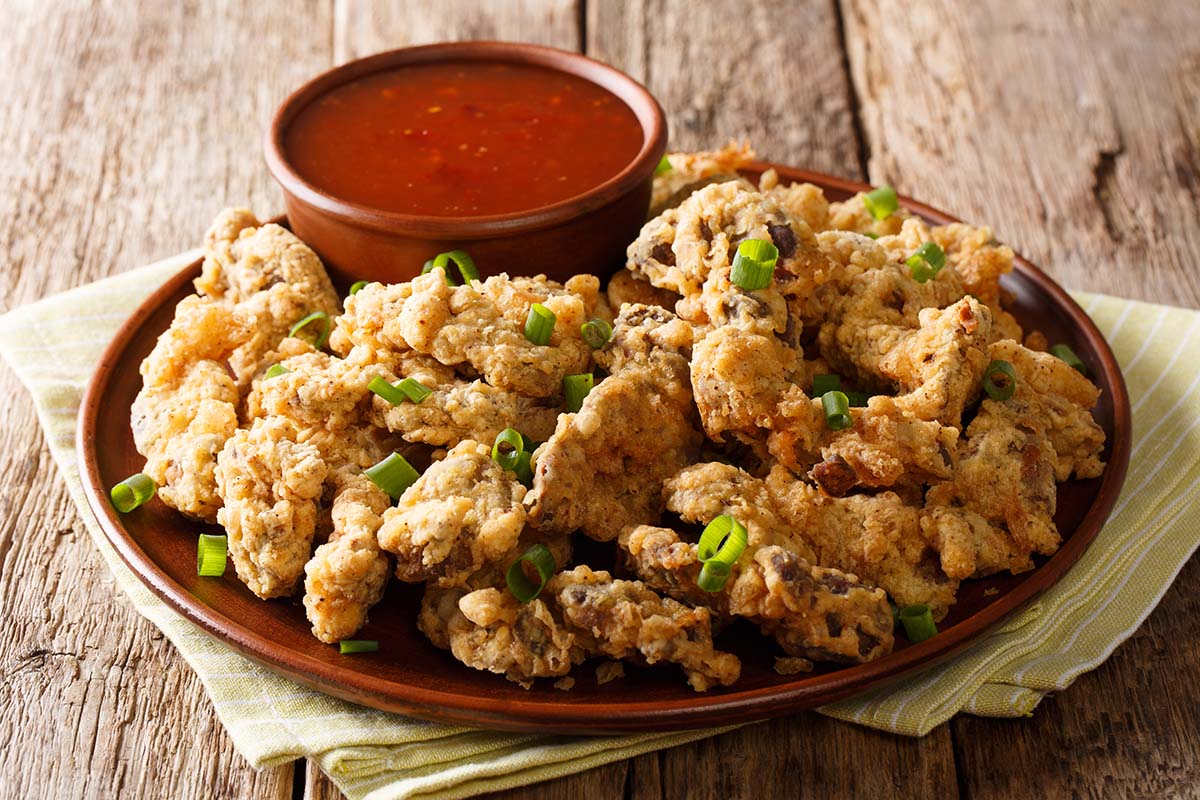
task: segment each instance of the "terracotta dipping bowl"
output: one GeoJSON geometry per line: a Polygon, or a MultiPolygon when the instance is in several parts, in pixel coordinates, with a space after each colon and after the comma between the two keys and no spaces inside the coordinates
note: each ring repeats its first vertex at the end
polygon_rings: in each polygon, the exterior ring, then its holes
{"type": "Polygon", "coordinates": [[[268,168],[282,188],[291,229],[320,255],[336,282],[344,286],[357,280],[401,282],[416,276],[427,258],[458,247],[469,251],[482,273],[545,274],[560,281],[583,271],[607,276],[623,263],[625,243],[635,239],[647,213],[654,171],[666,149],[667,125],[661,106],[643,86],[614,68],[578,54],[541,46],[494,42],[458,42],[400,49],[353,61],[323,73],[292,93],[276,112],[265,137],[265,154],[268,168]],[[631,109],[643,128],[643,145],[630,164],[610,179],[567,200],[520,212],[489,216],[457,217],[411,215],[378,210],[337,198],[305,181],[291,165],[283,144],[289,124],[307,105],[330,90],[363,76],[405,65],[450,60],[502,61],[537,66],[577,76],[607,89],[631,109]]]}

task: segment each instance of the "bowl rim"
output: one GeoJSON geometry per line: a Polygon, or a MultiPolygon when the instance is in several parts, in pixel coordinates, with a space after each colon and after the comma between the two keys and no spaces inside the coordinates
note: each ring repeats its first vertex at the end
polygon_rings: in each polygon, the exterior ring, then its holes
{"type": "MultiPolygon", "coordinates": [[[[85,497],[104,534],[143,585],[181,615],[242,654],[299,683],[353,703],[443,722],[503,730],[587,734],[682,730],[762,720],[839,700],[920,673],[958,654],[1059,581],[1090,546],[1110,514],[1124,482],[1129,461],[1132,436],[1130,405],[1124,376],[1105,337],[1075,300],[1043,271],[1018,254],[1014,270],[1053,300],[1098,359],[1098,376],[1112,393],[1113,434],[1108,462],[1092,504],[1060,549],[1013,587],[977,611],[928,640],[895,651],[881,659],[814,676],[801,676],[753,689],[731,689],[679,699],[650,701],[633,707],[619,700],[575,705],[567,695],[552,702],[536,697],[518,701],[396,684],[362,670],[341,669],[272,640],[248,622],[232,619],[191,593],[146,554],[125,528],[102,486],[95,444],[108,384],[130,342],[157,308],[198,274],[200,261],[191,263],[153,292],[118,330],[101,357],[83,395],[76,428],[76,450],[85,497]]],[[[773,167],[786,182],[809,182],[850,193],[869,190],[868,184],[768,162],[746,164],[742,172],[756,175],[773,167]]],[[[960,221],[956,217],[901,195],[900,206],[940,225],[960,221]]]]}
{"type": "Polygon", "coordinates": [[[666,149],[668,127],[665,115],[656,98],[638,81],[614,67],[581,54],[543,45],[485,40],[470,40],[407,47],[381,52],[341,64],[315,76],[292,92],[275,111],[264,137],[263,146],[267,168],[289,198],[340,221],[362,228],[436,238],[474,238],[521,233],[551,227],[608,205],[651,178],[666,149]],[[610,91],[634,113],[643,131],[642,148],[622,170],[605,181],[581,193],[551,204],[504,214],[465,217],[407,214],[382,210],[337,197],[305,180],[289,161],[284,143],[287,129],[296,116],[317,97],[360,77],[408,65],[452,60],[463,61],[500,61],[537,66],[580,78],[610,91]]]}

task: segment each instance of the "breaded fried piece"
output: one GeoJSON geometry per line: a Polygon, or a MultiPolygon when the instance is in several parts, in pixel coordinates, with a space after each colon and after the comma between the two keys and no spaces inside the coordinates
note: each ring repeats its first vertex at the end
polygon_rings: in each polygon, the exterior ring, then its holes
{"type": "Polygon", "coordinates": [[[738,180],[738,170],[756,157],[753,150],[747,143],[740,144],[732,141],[718,151],[683,152],[669,153],[666,158],[672,169],[654,175],[651,204],[648,216],[653,217],[677,205],[693,192],[711,183],[738,180]]]}
{"type": "Polygon", "coordinates": [[[544,591],[554,596],[564,621],[590,656],[602,654],[615,659],[634,659],[651,665],[661,662],[677,663],[682,667],[693,689],[703,692],[716,685],[729,686],[740,676],[740,663],[736,656],[714,650],[710,614],[706,608],[690,608],[670,598],[663,598],[640,582],[613,579],[610,574],[581,565],[552,577],[544,591]]]}
{"type": "Polygon", "coordinates": [[[759,182],[759,190],[770,196],[795,218],[802,220],[815,231],[827,229],[830,204],[820,187],[806,182],[786,184],[781,184],[776,170],[772,168],[763,173],[759,182]]]}
{"type": "Polygon", "coordinates": [[[607,301],[613,313],[618,313],[624,304],[656,305],[673,310],[681,295],[656,287],[638,273],[627,270],[620,270],[611,277],[606,288],[607,301]]]}
{"type": "Polygon", "coordinates": [[[380,376],[394,384],[401,377],[413,377],[433,393],[419,403],[405,402],[394,406],[382,398],[374,397],[367,417],[376,424],[401,435],[408,441],[448,447],[468,439],[484,442],[492,442],[503,429],[513,427],[535,441],[544,441],[553,433],[560,409],[557,399],[535,399],[494,387],[480,380],[469,381],[458,378],[452,369],[441,364],[431,357],[410,352],[397,363],[394,373],[389,370],[377,371],[380,376]]]}
{"type": "Polygon", "coordinates": [[[534,487],[527,499],[531,523],[545,531],[566,533],[578,529],[590,537],[602,541],[612,540],[626,527],[655,521],[662,510],[660,488],[663,481],[696,458],[702,437],[694,427],[688,360],[691,338],[691,328],[663,308],[628,304],[622,311],[609,344],[596,359],[612,373],[587,394],[579,413],[560,415],[554,435],[535,452],[534,487]]]}
{"type": "Polygon", "coordinates": [[[491,385],[531,397],[553,397],[561,394],[564,375],[587,372],[591,363],[591,348],[581,340],[581,325],[591,318],[598,301],[598,279],[589,275],[574,276],[565,286],[543,278],[512,278],[502,275],[452,288],[446,284],[444,272],[439,268],[412,280],[412,295],[405,300],[399,314],[398,333],[411,348],[450,366],[467,365],[491,385]],[[554,330],[548,345],[536,345],[525,336],[525,326],[532,304],[540,303],[557,315],[554,330]]]}
{"type": "Polygon", "coordinates": [[[713,441],[722,442],[727,431],[748,442],[762,439],[776,414],[780,396],[792,383],[799,365],[798,353],[774,336],[766,336],[733,326],[724,326],[706,335],[693,349],[691,376],[695,400],[705,432],[713,441]]]}
{"type": "Polygon", "coordinates": [[[893,492],[832,498],[796,478],[786,469],[777,466],[768,475],[766,485],[780,512],[794,530],[812,545],[817,555],[816,563],[856,575],[859,579],[884,589],[898,606],[929,603],[935,619],[942,619],[954,601],[959,582],[945,575],[939,567],[937,555],[922,536],[917,508],[907,505],[893,492]]]}
{"type": "Polygon", "coordinates": [[[334,497],[332,508],[333,530],[327,542],[318,547],[305,567],[305,590],[304,603],[314,636],[330,644],[351,637],[366,623],[368,610],[382,598],[390,573],[388,558],[380,549],[376,535],[384,511],[390,507],[391,498],[360,472],[346,471],[335,478],[340,487],[334,497]]]}
{"type": "Polygon", "coordinates": [[[346,358],[355,347],[362,347],[376,356],[371,360],[392,364],[396,357],[410,350],[400,331],[400,317],[405,302],[413,295],[413,283],[384,284],[375,282],[368,284],[344,300],[344,312],[338,316],[329,339],[330,350],[346,358]]]}
{"type": "Polygon", "coordinates": [[[262,225],[246,209],[227,209],[218,216],[206,235],[204,271],[194,284],[199,293],[234,306],[247,323],[248,337],[229,355],[228,362],[240,389],[246,389],[254,377],[273,362],[272,352],[295,324],[311,312],[324,311],[331,319],[340,311],[340,303],[321,262],[314,252],[291,232],[275,224],[262,225]]]}
{"type": "Polygon", "coordinates": [[[460,585],[474,572],[509,552],[518,539],[526,520],[526,511],[522,503],[527,490],[491,457],[491,446],[467,439],[453,448],[444,459],[431,465],[399,500],[397,506],[386,510],[378,535],[380,547],[396,556],[396,576],[405,581],[435,581],[442,586],[460,585]]]}
{"type": "Polygon", "coordinates": [[[911,216],[907,210],[900,208],[883,220],[876,220],[867,210],[863,199],[865,194],[860,192],[847,200],[830,203],[825,228],[850,231],[862,234],[870,233],[880,237],[897,234],[904,221],[911,216]]]}
{"type": "Polygon", "coordinates": [[[1051,555],[1059,549],[1060,537],[1052,518],[1056,508],[1056,483],[1072,476],[1095,477],[1104,469],[1099,457],[1105,436],[1090,414],[1100,391],[1073,368],[1049,354],[1033,352],[1008,339],[991,345],[989,356],[1011,362],[1018,377],[1012,397],[1005,401],[985,399],[959,447],[958,464],[952,479],[929,488],[921,528],[941,555],[942,565],[947,574],[962,578],[1005,570],[1016,573],[1033,568],[1032,554],[1051,555]]]}
{"type": "Polygon", "coordinates": [[[831,262],[817,248],[815,235],[805,222],[792,217],[774,200],[739,182],[711,184],[689,196],[678,208],[670,209],[647,223],[627,251],[627,268],[641,274],[654,285],[686,296],[699,293],[712,269],[731,266],[739,242],[748,237],[774,242],[779,254],[774,274],[777,288],[786,295],[805,296],[831,277],[831,262]]]}
{"type": "Polygon", "coordinates": [[[297,429],[284,417],[266,417],[255,421],[249,429],[238,430],[226,443],[217,460],[216,479],[223,506],[217,513],[218,522],[227,530],[229,551],[240,579],[260,598],[289,596],[298,585],[309,557],[317,519],[317,505],[327,473],[327,466],[315,445],[296,442],[297,429]]]}
{"type": "MultiPolygon", "coordinates": [[[[693,605],[710,607],[719,615],[744,617],[775,638],[789,655],[840,663],[860,663],[885,655],[891,650],[893,620],[885,591],[860,584],[855,576],[815,565],[789,548],[775,545],[749,545],[734,567],[724,587],[716,593],[705,592],[697,583],[702,567],[694,544],[683,542],[674,530],[643,525],[622,535],[621,540],[630,567],[651,588],[693,605]]],[[[776,540],[787,540],[787,535],[777,535],[776,540]]]]}
{"type": "Polygon", "coordinates": [[[937,421],[947,426],[960,427],[963,409],[979,395],[984,369],[990,361],[987,346],[991,331],[991,311],[975,298],[965,297],[943,310],[928,308],[919,311],[920,327],[900,340],[879,362],[879,373],[891,379],[904,394],[896,399],[898,407],[920,419],[937,421]]]}
{"type": "Polygon", "coordinates": [[[131,407],[131,426],[136,448],[147,460],[143,472],[155,481],[158,496],[171,507],[191,517],[209,522],[215,521],[220,502],[216,487],[215,470],[218,454],[237,427],[238,388],[222,364],[245,334],[244,326],[228,306],[193,296],[178,303],[172,325],[160,336],[151,354],[140,365],[144,383],[131,407]]]}

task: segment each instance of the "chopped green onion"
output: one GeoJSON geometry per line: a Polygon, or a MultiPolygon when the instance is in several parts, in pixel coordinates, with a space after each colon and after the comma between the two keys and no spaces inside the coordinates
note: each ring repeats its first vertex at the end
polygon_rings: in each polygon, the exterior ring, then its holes
{"type": "Polygon", "coordinates": [[[584,400],[594,385],[594,377],[592,373],[565,375],[563,381],[567,408],[570,413],[578,412],[581,408],[584,400]]]}
{"type": "Polygon", "coordinates": [[[315,349],[321,349],[329,338],[331,327],[328,314],[323,311],[315,311],[306,316],[293,325],[289,332],[289,336],[296,337],[305,328],[312,323],[319,323],[319,332],[311,343],[315,349]]]}
{"type": "Polygon", "coordinates": [[[420,404],[434,392],[413,377],[407,377],[400,381],[396,388],[406,396],[409,400],[415,404],[420,404]]]}
{"type": "Polygon", "coordinates": [[[664,155],[656,166],[654,173],[655,176],[661,175],[672,170],[673,168],[667,155],[664,155]]]}
{"type": "Polygon", "coordinates": [[[533,303],[530,308],[524,331],[526,338],[535,345],[543,346],[548,344],[554,329],[556,321],[556,314],[540,303],[533,303]]]}
{"type": "Polygon", "coordinates": [[[720,515],[712,520],[705,528],[701,535],[697,548],[697,555],[701,562],[717,561],[729,565],[734,564],[744,551],[748,541],[747,529],[730,515],[720,515]]]}
{"type": "Polygon", "coordinates": [[[198,539],[197,550],[197,575],[205,577],[217,577],[222,576],[226,568],[227,554],[227,535],[219,535],[201,534],[198,539]]]}
{"type": "Polygon", "coordinates": [[[531,460],[532,458],[532,449],[526,449],[521,453],[513,470],[519,482],[527,488],[532,488],[533,476],[531,460]]]}
{"type": "Polygon", "coordinates": [[[934,242],[925,242],[905,261],[910,270],[910,275],[919,283],[924,283],[936,276],[945,264],[946,258],[944,251],[934,242]]]}
{"type": "Polygon", "coordinates": [[[372,652],[377,652],[379,648],[379,643],[375,640],[343,640],[339,642],[339,650],[340,654],[352,654],[372,652]]]}
{"type": "Polygon", "coordinates": [[[843,393],[845,394],[851,407],[866,407],[869,403],[870,396],[867,392],[848,391],[843,393]]]}
{"type": "Polygon", "coordinates": [[[349,296],[353,296],[357,293],[368,284],[368,281],[360,280],[355,282],[350,286],[349,291],[349,296]]]}
{"type": "Polygon", "coordinates": [[[269,368],[265,374],[265,379],[271,379],[291,372],[291,370],[279,364],[274,364],[269,368]]]}
{"type": "Polygon", "coordinates": [[[115,508],[122,513],[127,513],[135,509],[151,499],[155,494],[156,486],[153,480],[143,473],[137,473],[114,485],[110,491],[110,497],[115,508]]]}
{"type": "Polygon", "coordinates": [[[512,428],[506,428],[497,435],[492,450],[492,457],[504,470],[515,471],[518,465],[521,456],[525,451],[525,440],[522,434],[512,428]]]}
{"type": "Polygon", "coordinates": [[[581,335],[585,343],[593,349],[599,349],[605,346],[611,338],[613,332],[612,327],[607,321],[597,318],[585,323],[581,326],[581,335]]]}
{"type": "Polygon", "coordinates": [[[1057,344],[1049,348],[1049,352],[1053,355],[1066,363],[1070,366],[1086,376],[1088,373],[1087,367],[1068,345],[1064,344],[1057,344]]]}
{"type": "Polygon", "coordinates": [[[432,268],[440,267],[444,269],[449,280],[449,264],[453,261],[465,283],[480,280],[480,274],[471,256],[465,250],[457,249],[439,254],[432,259],[432,268]]]}
{"type": "Polygon", "coordinates": [[[838,391],[841,389],[840,380],[840,376],[833,374],[820,374],[813,377],[813,397],[821,397],[826,393],[832,391],[838,391]]]}
{"type": "Polygon", "coordinates": [[[376,464],[367,469],[363,473],[394,500],[403,495],[404,491],[417,481],[420,475],[414,467],[400,454],[394,452],[376,464]]]}
{"type": "Polygon", "coordinates": [[[875,240],[879,239],[879,234],[872,232],[865,232],[861,235],[867,236],[865,237],[875,240]]]}
{"type": "Polygon", "coordinates": [[[731,571],[730,565],[717,561],[704,562],[697,578],[697,586],[705,592],[714,593],[721,591],[726,583],[731,571]]]}
{"type": "Polygon", "coordinates": [[[400,405],[405,399],[405,395],[396,386],[379,376],[375,376],[370,381],[367,387],[369,391],[382,398],[393,406],[400,405]]]}
{"type": "Polygon", "coordinates": [[[983,377],[983,388],[991,399],[1002,402],[1007,400],[1013,396],[1016,385],[1016,373],[1014,368],[1009,362],[1002,360],[994,360],[986,366],[983,377]]]}
{"type": "Polygon", "coordinates": [[[853,420],[849,410],[849,401],[845,393],[838,391],[832,391],[820,396],[824,412],[827,427],[831,430],[842,430],[852,426],[853,420]]]}
{"type": "Polygon", "coordinates": [[[506,584],[513,596],[523,603],[528,603],[537,597],[557,568],[553,555],[545,545],[539,543],[532,546],[516,561],[506,571],[506,584]],[[524,569],[526,563],[530,564],[537,572],[538,582],[531,580],[524,569]]]}
{"type": "Polygon", "coordinates": [[[899,207],[898,199],[894,189],[890,185],[884,184],[867,193],[863,197],[864,206],[875,220],[884,220],[897,211],[899,207]]]}
{"type": "Polygon", "coordinates": [[[763,289],[771,284],[775,267],[778,257],[778,250],[772,242],[760,239],[745,239],[739,245],[734,258],[730,277],[733,283],[746,290],[751,291],[763,289]]]}
{"type": "Polygon", "coordinates": [[[937,634],[937,628],[928,605],[924,604],[905,606],[899,610],[898,617],[910,642],[915,643],[923,641],[932,637],[937,634]]]}

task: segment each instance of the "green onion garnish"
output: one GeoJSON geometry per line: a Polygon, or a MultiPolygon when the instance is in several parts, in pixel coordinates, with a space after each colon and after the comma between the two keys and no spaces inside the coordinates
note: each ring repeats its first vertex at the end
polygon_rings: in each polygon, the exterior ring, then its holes
{"type": "Polygon", "coordinates": [[[910,642],[915,643],[923,641],[932,637],[937,634],[937,628],[928,605],[924,604],[905,606],[899,610],[898,617],[910,642]]]}
{"type": "Polygon", "coordinates": [[[924,283],[935,277],[945,264],[946,258],[944,251],[934,242],[925,242],[905,261],[910,270],[910,275],[919,283],[924,283]]]}
{"type": "Polygon", "coordinates": [[[420,476],[416,469],[401,455],[394,452],[376,464],[367,469],[363,473],[394,500],[399,498],[420,476]]]}
{"type": "Polygon", "coordinates": [[[409,400],[415,404],[420,404],[434,392],[413,377],[407,377],[400,381],[396,388],[406,396],[409,400]]]}
{"type": "Polygon", "coordinates": [[[527,488],[532,488],[533,477],[531,461],[532,457],[532,449],[525,449],[519,456],[515,467],[513,471],[520,483],[527,488]]]}
{"type": "Polygon", "coordinates": [[[369,391],[382,398],[393,406],[400,405],[405,399],[405,395],[395,386],[380,376],[377,376],[372,378],[367,387],[369,391]]]}
{"type": "Polygon", "coordinates": [[[585,323],[581,326],[581,335],[585,343],[593,349],[599,349],[605,346],[612,337],[612,327],[607,321],[597,318],[585,323]]]}
{"type": "Polygon", "coordinates": [[[723,588],[734,564],[745,550],[748,539],[746,528],[730,515],[721,515],[712,520],[705,528],[700,538],[697,548],[697,555],[703,566],[696,584],[706,592],[717,592],[723,588]]]}
{"type": "Polygon", "coordinates": [[[821,397],[826,393],[832,391],[838,391],[841,389],[840,376],[833,374],[820,374],[813,377],[813,397],[821,397]]]}
{"type": "Polygon", "coordinates": [[[492,450],[492,458],[504,469],[510,471],[516,470],[521,454],[525,452],[525,440],[521,433],[512,428],[506,428],[497,435],[492,450]]]}
{"type": "Polygon", "coordinates": [[[831,430],[840,430],[852,427],[853,421],[849,409],[849,401],[845,393],[838,391],[830,391],[821,396],[821,400],[827,426],[831,430]]]}
{"type": "Polygon", "coordinates": [[[868,405],[870,396],[867,392],[848,391],[843,394],[845,394],[851,407],[865,407],[868,405]]]}
{"type": "Polygon", "coordinates": [[[656,166],[654,173],[655,176],[663,174],[672,170],[673,168],[667,155],[664,155],[656,166]]]}
{"type": "Polygon", "coordinates": [[[217,577],[222,576],[226,568],[227,552],[227,535],[219,535],[201,534],[198,539],[197,550],[197,575],[205,577],[217,577]]]}
{"type": "Polygon", "coordinates": [[[772,242],[760,239],[745,239],[739,245],[734,258],[730,277],[733,283],[746,290],[751,291],[763,289],[770,286],[778,256],[778,250],[772,242]]]}
{"type": "Polygon", "coordinates": [[[274,364],[265,372],[265,379],[271,379],[291,372],[291,370],[279,364],[274,364]]]}
{"type": "Polygon", "coordinates": [[[537,597],[557,568],[553,555],[545,545],[539,543],[532,546],[516,561],[506,571],[506,583],[512,595],[522,603],[528,603],[537,597]],[[538,576],[537,583],[530,579],[523,565],[527,563],[534,567],[538,576]]]}
{"type": "Polygon", "coordinates": [[[565,375],[563,381],[567,408],[570,413],[578,412],[581,408],[585,398],[594,386],[594,375],[590,373],[565,375]]]}
{"type": "Polygon", "coordinates": [[[1066,363],[1070,366],[1086,376],[1088,373],[1087,367],[1068,345],[1064,344],[1057,344],[1049,348],[1049,352],[1053,355],[1066,363]]]}
{"type": "Polygon", "coordinates": [[[115,508],[122,513],[128,513],[151,499],[155,494],[156,486],[153,480],[143,473],[137,473],[114,485],[110,491],[110,497],[115,508]]]}
{"type": "Polygon", "coordinates": [[[875,240],[879,239],[879,234],[872,232],[865,232],[861,234],[871,239],[875,240]]]}
{"type": "Polygon", "coordinates": [[[1002,402],[1007,400],[1013,396],[1016,383],[1016,373],[1014,368],[1009,362],[1002,360],[994,360],[986,366],[983,377],[983,388],[991,399],[1002,402]]]}
{"type": "Polygon", "coordinates": [[[349,297],[354,295],[368,284],[368,281],[360,280],[355,282],[350,286],[349,291],[349,297]]]}
{"type": "Polygon", "coordinates": [[[453,262],[463,279],[464,283],[480,280],[480,274],[471,256],[465,250],[458,249],[437,254],[431,261],[432,268],[440,267],[444,269],[449,279],[449,264],[453,262]]]}
{"type": "Polygon", "coordinates": [[[339,642],[339,650],[340,654],[351,654],[373,652],[377,652],[379,648],[379,643],[375,640],[343,640],[339,642]]]}
{"type": "Polygon", "coordinates": [[[533,303],[530,308],[524,331],[526,338],[535,345],[543,346],[548,344],[554,329],[556,321],[556,314],[540,303],[533,303]]]}
{"type": "Polygon", "coordinates": [[[315,311],[306,316],[293,325],[289,332],[289,336],[295,337],[310,324],[319,323],[319,331],[315,339],[311,341],[314,348],[319,350],[324,346],[329,337],[331,328],[330,321],[327,313],[322,311],[315,311]]]}
{"type": "Polygon", "coordinates": [[[884,184],[867,193],[863,197],[864,206],[875,220],[884,220],[897,211],[899,207],[898,199],[894,189],[890,185],[884,184]]]}

